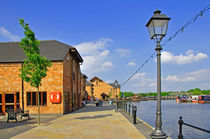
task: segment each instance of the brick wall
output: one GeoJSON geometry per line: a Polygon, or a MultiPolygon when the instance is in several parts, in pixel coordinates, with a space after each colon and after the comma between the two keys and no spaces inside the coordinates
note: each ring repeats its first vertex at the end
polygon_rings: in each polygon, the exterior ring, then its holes
{"type": "MultiPolygon", "coordinates": [[[[47,75],[46,77],[42,79],[42,84],[39,89],[40,91],[41,92],[46,91],[47,93],[47,106],[40,106],[40,113],[64,113],[63,106],[64,99],[63,90],[63,62],[52,62],[52,66],[48,69],[47,75]],[[60,91],[61,93],[61,103],[59,104],[54,104],[50,103],[50,92],[52,92],[53,91],[60,91]]],[[[30,113],[37,113],[37,106],[27,106],[26,102],[27,98],[26,92],[31,92],[36,91],[36,88],[32,87],[31,87],[29,83],[24,82],[24,99],[25,105],[24,103],[25,109],[30,110],[30,113]]]]}
{"type": "MultiPolygon", "coordinates": [[[[52,62],[52,66],[48,69],[47,75],[46,77],[42,79],[42,84],[39,89],[40,92],[47,92],[47,105],[43,106],[40,106],[40,112],[43,113],[62,113],[69,112],[78,108],[81,107],[81,81],[81,74],[79,66],[79,63],[69,54],[67,54],[64,60],[65,61],[56,62],[52,62]],[[54,104],[50,103],[50,92],[52,92],[53,91],[60,91],[61,93],[61,103],[59,104],[54,104]],[[74,93],[74,109],[72,106],[72,93],[74,93]],[[75,78],[73,82],[72,80],[73,76],[72,71],[75,73],[75,78]]],[[[22,109],[22,79],[17,75],[21,73],[20,72],[21,67],[21,63],[1,63],[0,66],[0,93],[12,93],[19,92],[20,94],[20,106],[22,109]]],[[[27,92],[37,92],[37,88],[31,87],[29,83],[24,82],[23,85],[24,95],[24,106],[25,110],[29,110],[31,114],[32,113],[37,113],[37,106],[27,106],[27,92]]]]}

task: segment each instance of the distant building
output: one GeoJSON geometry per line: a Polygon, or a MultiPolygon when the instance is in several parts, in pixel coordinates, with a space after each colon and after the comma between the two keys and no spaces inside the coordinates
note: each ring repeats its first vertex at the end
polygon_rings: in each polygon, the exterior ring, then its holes
{"type": "Polygon", "coordinates": [[[93,98],[95,96],[93,95],[94,91],[93,84],[87,81],[86,82],[86,92],[87,92],[89,97],[93,98]]]}
{"type": "Polygon", "coordinates": [[[87,78],[87,76],[83,74],[82,76],[81,87],[82,93],[81,91],[82,95],[82,97],[81,98],[83,102],[84,98],[86,100],[88,96],[86,90],[86,84],[88,76],[87,78]]]}
{"type": "Polygon", "coordinates": [[[105,100],[118,98],[119,96],[120,90],[120,86],[116,80],[114,85],[114,83],[109,84],[105,82],[99,78],[95,76],[95,77],[90,80],[90,83],[93,84],[93,95],[95,99],[101,99],[105,100]]]}
{"type": "MultiPolygon", "coordinates": [[[[42,84],[40,87],[40,113],[58,113],[63,114],[77,109],[82,106],[82,93],[84,93],[84,83],[83,76],[80,70],[80,65],[83,61],[83,59],[75,48],[68,45],[55,40],[50,40],[48,41],[41,41],[39,46],[40,50],[40,54],[44,56],[49,60],[51,60],[52,64],[47,73],[47,76],[42,80],[42,84]],[[50,94],[55,91],[61,94],[59,103],[51,103],[51,98],[50,94]],[[83,81],[83,86],[81,85],[83,81]]],[[[1,42],[0,45],[0,114],[5,114],[5,109],[17,108],[21,107],[21,108],[26,110],[30,110],[30,113],[37,113],[37,95],[36,88],[30,86],[30,84],[22,81],[22,80],[18,75],[22,66],[23,61],[26,57],[22,50],[19,46],[19,42],[1,42]]]]}

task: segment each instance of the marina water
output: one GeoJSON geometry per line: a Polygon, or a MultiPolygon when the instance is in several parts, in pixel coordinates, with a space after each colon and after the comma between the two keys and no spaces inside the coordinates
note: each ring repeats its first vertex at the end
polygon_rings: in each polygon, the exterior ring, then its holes
{"type": "MultiPolygon", "coordinates": [[[[178,139],[178,132],[179,128],[178,124],[179,116],[182,116],[184,122],[192,125],[200,127],[205,129],[210,130],[210,103],[203,104],[187,103],[178,103],[177,104],[175,100],[163,100],[161,101],[162,109],[162,128],[165,133],[169,136],[174,139],[178,139]]],[[[139,102],[133,102],[132,105],[136,105],[138,109],[137,110],[137,117],[141,119],[154,127],[155,127],[156,109],[157,101],[143,101],[139,102]]],[[[210,134],[205,132],[200,131],[187,126],[183,125],[183,135],[185,139],[210,139],[210,134]]]]}

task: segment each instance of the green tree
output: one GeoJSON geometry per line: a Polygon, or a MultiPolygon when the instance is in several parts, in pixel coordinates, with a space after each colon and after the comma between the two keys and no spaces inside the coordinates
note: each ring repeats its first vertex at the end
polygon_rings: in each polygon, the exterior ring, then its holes
{"type": "Polygon", "coordinates": [[[124,94],[123,92],[120,92],[119,95],[120,98],[122,98],[124,94]]]}
{"type": "Polygon", "coordinates": [[[25,81],[29,83],[32,87],[36,87],[37,89],[38,107],[38,125],[40,125],[40,107],[39,92],[39,88],[41,85],[41,80],[47,75],[46,73],[48,69],[51,65],[51,63],[47,58],[40,55],[40,51],[38,46],[40,45],[40,41],[35,38],[35,33],[29,28],[29,24],[26,23],[25,24],[23,19],[17,19],[19,20],[19,24],[24,28],[24,33],[25,37],[21,39],[21,41],[19,44],[19,46],[23,49],[25,54],[27,58],[25,60],[24,58],[23,66],[20,71],[21,71],[21,74],[19,76],[25,81]]]}

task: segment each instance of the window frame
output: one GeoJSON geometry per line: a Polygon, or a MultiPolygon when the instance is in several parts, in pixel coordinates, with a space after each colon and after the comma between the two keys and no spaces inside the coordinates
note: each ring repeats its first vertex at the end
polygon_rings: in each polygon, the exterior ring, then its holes
{"type": "MultiPolygon", "coordinates": [[[[27,101],[25,102],[27,102],[27,106],[38,106],[38,97],[37,92],[28,92],[26,93],[27,95],[26,99],[27,97],[27,101]],[[32,94],[35,94],[36,99],[33,98],[34,95],[32,94]],[[33,100],[36,100],[36,102],[35,104],[33,100]],[[30,94],[30,97],[27,96],[30,94]],[[30,100],[31,101],[28,100],[29,98],[30,100]]],[[[47,92],[45,91],[41,91],[43,92],[39,92],[40,94],[41,99],[40,104],[40,106],[47,106],[47,92]],[[43,97],[45,92],[46,96],[45,94],[46,97],[45,98],[45,101],[43,97]]]]}

